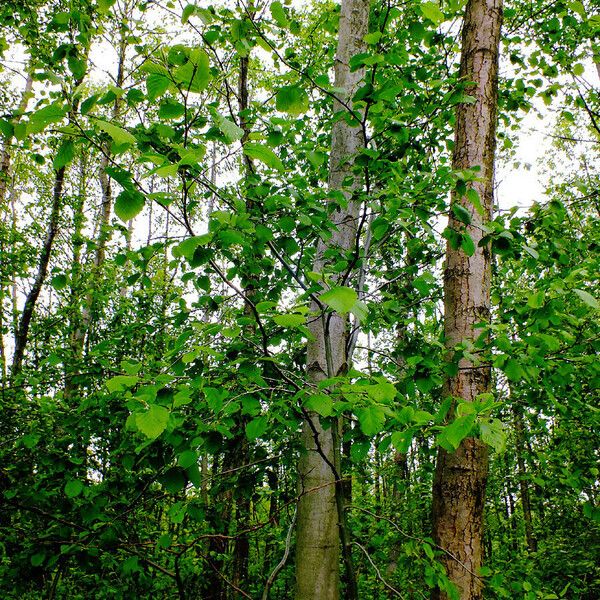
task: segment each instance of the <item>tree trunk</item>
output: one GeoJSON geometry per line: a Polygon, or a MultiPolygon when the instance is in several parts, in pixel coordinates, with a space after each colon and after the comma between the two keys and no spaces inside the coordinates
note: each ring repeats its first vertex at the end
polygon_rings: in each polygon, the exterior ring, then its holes
{"type": "Polygon", "coordinates": [[[17,377],[21,372],[28,336],[29,328],[36,303],[46,276],[55,237],[58,230],[64,181],[65,167],[61,167],[55,173],[50,219],[38,265],[37,273],[31,289],[26,298],[15,339],[15,346],[12,367],[12,378],[17,377]]]}
{"type": "MultiPolygon", "coordinates": [[[[5,212],[11,217],[7,217],[7,223],[0,232],[0,255],[6,256],[6,248],[10,243],[14,244],[14,231],[16,227],[16,213],[14,209],[14,204],[17,194],[14,185],[14,178],[11,182],[11,144],[12,138],[6,138],[0,154],[0,214],[5,212]],[[12,182],[12,188],[9,195],[11,206],[6,205],[8,187],[12,182]]],[[[12,289],[14,298],[15,294],[14,273],[10,274],[1,272],[0,277],[0,356],[3,388],[6,381],[7,371],[7,359],[4,341],[4,301],[5,295],[4,291],[5,283],[13,279],[12,289]]],[[[26,111],[33,84],[32,75],[28,72],[25,85],[18,108],[12,122],[15,126],[20,120],[22,114],[26,111]]],[[[14,300],[12,318],[14,319],[14,300]]]]}
{"type": "MultiPolygon", "coordinates": [[[[339,596],[339,556],[340,530],[344,538],[343,490],[341,481],[336,481],[339,468],[339,440],[337,423],[326,429],[316,413],[306,412],[302,433],[302,443],[304,450],[299,463],[299,475],[301,491],[298,507],[296,553],[296,600],[336,600],[339,596]]],[[[329,182],[330,189],[343,191],[348,201],[347,208],[338,210],[331,216],[336,226],[329,241],[318,244],[314,270],[321,273],[327,267],[323,255],[327,249],[335,248],[345,255],[354,248],[360,204],[352,196],[360,187],[360,181],[355,181],[349,188],[343,189],[344,178],[352,176],[352,159],[364,144],[363,132],[358,126],[352,127],[343,119],[338,119],[333,126],[329,182]]],[[[307,344],[307,377],[310,383],[316,384],[326,378],[344,373],[348,363],[346,344],[348,333],[347,318],[335,313],[323,314],[314,301],[309,328],[313,338],[307,344]]],[[[343,102],[349,102],[365,76],[363,68],[350,73],[349,62],[352,56],[364,51],[365,45],[363,39],[368,32],[369,0],[343,0],[341,6],[338,47],[335,65],[335,87],[343,90],[343,102]]],[[[355,595],[354,577],[352,572],[348,578],[347,599],[355,595]]],[[[335,114],[345,110],[340,102],[334,101],[335,114]]],[[[346,560],[346,569],[351,571],[351,564],[346,560]]],[[[349,556],[348,545],[345,556],[349,556]]]]}
{"type": "Polygon", "coordinates": [[[537,541],[534,534],[529,485],[526,479],[527,473],[524,456],[524,427],[523,416],[518,407],[514,406],[513,408],[515,435],[515,449],[519,474],[519,484],[524,521],[525,527],[526,541],[529,552],[537,552],[537,541]]]}
{"type": "MultiPolygon", "coordinates": [[[[490,316],[491,251],[489,245],[477,246],[483,235],[481,225],[492,218],[499,43],[502,17],[502,0],[468,0],[463,23],[460,74],[463,79],[476,83],[465,91],[476,99],[473,104],[464,103],[457,106],[453,166],[458,170],[479,166],[478,181],[472,185],[479,194],[483,210],[483,215],[465,198],[453,193],[451,205],[461,205],[470,212],[472,221],[467,230],[476,247],[472,257],[448,244],[444,279],[445,313],[444,329],[446,346],[450,354],[456,345],[464,341],[474,341],[480,333],[475,324],[488,321],[490,316]]],[[[482,563],[483,519],[488,463],[487,447],[478,439],[467,437],[453,454],[439,449],[433,488],[433,533],[435,541],[449,553],[441,557],[449,578],[458,588],[461,600],[474,600],[482,598],[482,581],[477,575],[482,563]]],[[[470,402],[491,388],[491,373],[489,367],[475,365],[461,357],[457,374],[446,379],[445,395],[470,402]]],[[[451,210],[449,220],[449,228],[460,230],[461,225],[451,210]]],[[[434,599],[445,599],[449,597],[445,591],[435,590],[434,599]]]]}

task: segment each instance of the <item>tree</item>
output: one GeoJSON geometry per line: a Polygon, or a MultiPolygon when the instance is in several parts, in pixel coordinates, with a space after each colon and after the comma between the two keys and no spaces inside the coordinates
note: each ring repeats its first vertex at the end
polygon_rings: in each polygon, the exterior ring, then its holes
{"type": "MultiPolygon", "coordinates": [[[[444,274],[444,339],[450,357],[444,393],[452,399],[455,424],[469,429],[474,420],[473,412],[464,409],[464,403],[472,403],[482,399],[491,391],[491,371],[489,365],[468,357],[485,347],[486,334],[485,328],[490,319],[491,253],[489,243],[483,242],[485,224],[492,219],[499,48],[502,17],[502,2],[497,0],[472,0],[467,3],[463,22],[460,75],[475,84],[467,89],[474,102],[457,105],[453,165],[457,171],[477,168],[477,178],[467,190],[462,186],[453,194],[448,228],[450,235],[447,247],[444,274]]],[[[462,600],[482,598],[483,587],[479,572],[483,558],[483,521],[488,463],[488,451],[484,441],[474,437],[465,437],[456,448],[439,448],[433,491],[433,535],[443,552],[442,560],[451,582],[456,585],[462,600]]],[[[449,598],[447,592],[434,591],[434,598],[449,598]]]]}

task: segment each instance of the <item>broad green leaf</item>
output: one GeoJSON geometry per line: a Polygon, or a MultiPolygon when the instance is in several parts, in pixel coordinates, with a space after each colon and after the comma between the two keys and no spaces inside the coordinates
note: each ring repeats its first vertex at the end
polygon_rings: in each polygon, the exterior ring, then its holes
{"type": "Polygon", "coordinates": [[[161,479],[161,482],[167,491],[171,493],[175,494],[184,488],[186,484],[186,479],[184,474],[181,468],[176,467],[172,467],[167,471],[161,479]]]}
{"type": "Polygon", "coordinates": [[[475,414],[469,414],[457,418],[449,425],[444,428],[442,434],[455,451],[459,447],[460,443],[468,436],[472,429],[475,421],[475,414]]]}
{"type": "Polygon", "coordinates": [[[536,309],[540,308],[544,305],[545,293],[543,290],[540,290],[530,295],[528,299],[527,304],[530,308],[536,309]]]}
{"type": "Polygon", "coordinates": [[[184,90],[196,93],[202,92],[208,85],[211,79],[210,67],[208,55],[202,49],[192,49],[189,53],[189,57],[187,62],[173,71],[174,79],[181,85],[184,90]]]}
{"type": "Polygon", "coordinates": [[[200,236],[194,236],[184,240],[174,247],[172,253],[175,258],[184,257],[189,261],[193,261],[194,254],[197,248],[209,244],[213,235],[212,233],[207,233],[200,236]]]}
{"type": "Polygon", "coordinates": [[[72,498],[80,495],[84,488],[83,482],[79,480],[69,480],[64,487],[64,491],[67,497],[72,498]]]}
{"type": "Polygon", "coordinates": [[[324,417],[330,417],[333,413],[333,401],[330,395],[326,394],[316,394],[309,396],[305,403],[305,407],[309,410],[313,411],[324,417]]]}
{"type": "Polygon", "coordinates": [[[445,19],[444,15],[441,11],[438,4],[435,2],[426,2],[421,4],[419,8],[424,16],[432,21],[434,25],[438,25],[442,23],[445,19]]]}
{"type": "Polygon", "coordinates": [[[185,469],[197,463],[198,458],[198,452],[191,450],[186,450],[178,455],[178,465],[185,469]]]}
{"type": "Polygon", "coordinates": [[[411,445],[415,431],[413,428],[402,431],[397,431],[392,433],[391,440],[392,444],[397,451],[402,454],[406,454],[411,445]]]}
{"type": "Polygon", "coordinates": [[[116,215],[125,222],[130,220],[139,214],[143,210],[145,202],[145,198],[143,194],[133,189],[124,189],[118,196],[115,202],[114,210],[116,215]]]}
{"type": "Polygon", "coordinates": [[[327,291],[320,295],[320,300],[325,303],[338,313],[343,314],[350,312],[358,300],[358,296],[355,290],[351,288],[343,286],[337,286],[327,291]]]}
{"type": "Polygon", "coordinates": [[[139,430],[150,439],[156,439],[166,428],[170,414],[168,409],[162,406],[153,404],[146,412],[140,413],[136,413],[135,422],[139,430]]]}
{"type": "Polygon", "coordinates": [[[296,116],[305,113],[309,107],[309,99],[307,93],[301,88],[297,86],[283,86],[277,91],[276,98],[276,106],[277,110],[291,114],[296,116]]]}
{"type": "Polygon", "coordinates": [[[276,154],[268,147],[257,143],[246,143],[243,148],[243,152],[250,158],[259,160],[269,167],[282,172],[285,170],[283,164],[276,154]]]}
{"type": "Polygon", "coordinates": [[[369,407],[357,409],[356,413],[360,426],[362,432],[368,436],[373,436],[382,431],[385,424],[385,414],[382,408],[378,406],[369,406],[369,407]]]}
{"type": "Polygon", "coordinates": [[[268,419],[265,415],[254,419],[246,424],[245,430],[248,440],[252,441],[258,438],[263,435],[266,431],[268,426],[268,419]]]}
{"type": "Polygon", "coordinates": [[[506,445],[507,437],[506,431],[503,423],[497,419],[493,419],[489,420],[484,420],[479,423],[481,438],[484,442],[493,448],[496,452],[500,452],[504,451],[506,445]]]}
{"type": "Polygon", "coordinates": [[[215,122],[218,127],[224,135],[228,143],[233,143],[233,142],[241,140],[244,134],[244,130],[238,126],[232,121],[221,115],[217,113],[215,116],[215,122]]]}
{"type": "Polygon", "coordinates": [[[472,218],[470,213],[466,208],[459,204],[453,204],[452,209],[452,213],[453,211],[455,217],[464,224],[468,225],[472,222],[472,218]]]}
{"type": "Polygon", "coordinates": [[[589,293],[583,290],[579,289],[572,289],[575,293],[585,304],[594,309],[600,308],[600,303],[589,293]]]}
{"type": "Polygon", "coordinates": [[[148,100],[152,102],[153,101],[164,94],[167,90],[170,84],[170,81],[167,76],[159,73],[150,73],[146,79],[146,87],[148,100]]]}
{"type": "Polygon", "coordinates": [[[161,102],[158,111],[158,117],[161,119],[168,120],[178,118],[185,114],[185,106],[182,104],[168,98],[161,102]]]}
{"type": "Polygon", "coordinates": [[[289,24],[288,18],[282,5],[279,1],[275,1],[270,3],[270,11],[273,18],[276,23],[282,28],[288,28],[289,24]]]}
{"type": "Polygon", "coordinates": [[[102,120],[98,120],[96,124],[98,128],[108,134],[117,145],[127,144],[132,145],[136,143],[136,138],[131,133],[120,127],[102,120]]]}
{"type": "Polygon", "coordinates": [[[132,375],[118,375],[106,381],[105,384],[110,393],[115,392],[122,391],[128,388],[135,386],[139,380],[139,377],[132,375]]]}
{"type": "Polygon", "coordinates": [[[32,566],[37,567],[41,566],[43,563],[45,559],[46,555],[44,552],[39,552],[37,553],[32,555],[30,559],[30,562],[32,566]]]}
{"type": "Polygon", "coordinates": [[[475,252],[475,245],[471,237],[468,233],[463,233],[461,236],[461,247],[467,256],[472,256],[475,252]]]}
{"type": "Polygon", "coordinates": [[[473,188],[469,188],[466,193],[466,197],[475,209],[481,216],[485,216],[485,211],[481,201],[479,193],[473,188]]]}
{"type": "Polygon", "coordinates": [[[34,134],[39,133],[45,129],[49,124],[59,122],[63,120],[67,113],[67,108],[59,103],[55,102],[37,111],[30,116],[26,129],[27,134],[34,134]]]}
{"type": "Polygon", "coordinates": [[[273,316],[273,319],[276,324],[282,327],[297,327],[306,324],[306,317],[303,315],[291,313],[286,314],[273,316]]]}
{"type": "Polygon", "coordinates": [[[54,276],[51,281],[51,284],[53,288],[57,290],[61,290],[65,288],[67,286],[68,280],[65,274],[61,274],[54,276]]]}
{"type": "Polygon", "coordinates": [[[518,360],[511,357],[507,362],[503,369],[508,379],[513,382],[516,382],[523,378],[524,374],[523,370],[518,360]]]}
{"type": "Polygon", "coordinates": [[[74,143],[70,140],[65,140],[61,145],[54,159],[53,164],[53,169],[58,170],[70,163],[74,156],[74,143]]]}

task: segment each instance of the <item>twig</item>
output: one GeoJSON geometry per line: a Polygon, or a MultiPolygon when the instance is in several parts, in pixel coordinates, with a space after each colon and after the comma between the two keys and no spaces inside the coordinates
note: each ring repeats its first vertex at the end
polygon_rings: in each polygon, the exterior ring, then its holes
{"type": "Polygon", "coordinates": [[[290,550],[292,533],[297,517],[297,504],[293,516],[288,529],[284,554],[281,559],[268,578],[262,595],[261,600],[268,600],[269,591],[279,573],[285,565],[289,556],[290,550]]]}

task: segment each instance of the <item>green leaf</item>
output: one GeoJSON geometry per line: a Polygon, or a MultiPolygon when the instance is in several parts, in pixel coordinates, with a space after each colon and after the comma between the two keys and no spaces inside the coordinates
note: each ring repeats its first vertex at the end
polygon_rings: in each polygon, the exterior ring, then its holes
{"type": "Polygon", "coordinates": [[[143,210],[145,202],[145,198],[143,194],[133,189],[124,189],[118,196],[115,202],[114,210],[116,215],[121,219],[126,222],[130,220],[139,214],[143,210]]]}
{"type": "Polygon", "coordinates": [[[178,118],[185,114],[185,106],[180,103],[167,98],[163,101],[159,107],[158,114],[158,118],[168,120],[178,118]]]}
{"type": "Polygon", "coordinates": [[[585,291],[580,289],[573,289],[573,291],[585,304],[594,309],[600,308],[600,303],[592,295],[585,291]]]}
{"type": "Polygon", "coordinates": [[[289,25],[289,21],[286,14],[284,9],[281,3],[277,1],[270,3],[270,11],[273,18],[276,23],[282,28],[287,28],[289,25]]]}
{"type": "Polygon", "coordinates": [[[58,170],[70,163],[74,156],[74,143],[70,140],[65,140],[61,145],[54,159],[53,164],[53,169],[58,170]]]}
{"type": "Polygon", "coordinates": [[[277,91],[276,98],[276,106],[277,110],[294,115],[299,115],[307,112],[309,105],[309,99],[307,93],[301,88],[297,86],[283,86],[277,91]]]}
{"type": "Polygon", "coordinates": [[[343,314],[350,312],[353,308],[358,300],[358,296],[355,290],[351,288],[343,286],[338,286],[327,291],[320,295],[320,300],[325,303],[338,313],[343,314]]]}
{"type": "Polygon", "coordinates": [[[362,432],[368,436],[373,436],[382,431],[385,424],[385,414],[382,408],[378,406],[369,406],[369,407],[357,409],[356,413],[362,432]]]}
{"type": "Polygon", "coordinates": [[[397,451],[402,454],[406,454],[412,443],[413,437],[415,432],[414,429],[408,429],[404,431],[397,431],[392,433],[391,440],[392,444],[397,451]]]}
{"type": "Polygon", "coordinates": [[[87,65],[85,60],[81,58],[74,56],[69,56],[67,60],[68,67],[71,72],[76,80],[81,80],[85,75],[87,69],[87,65]]]}
{"type": "Polygon", "coordinates": [[[84,484],[79,480],[69,480],[64,487],[64,491],[67,497],[72,498],[76,497],[76,496],[80,495],[84,488],[84,484]]]}
{"type": "Polygon", "coordinates": [[[196,9],[196,6],[192,4],[188,4],[184,9],[182,12],[181,21],[182,24],[186,24],[191,16],[193,15],[196,9]]]}
{"type": "Polygon", "coordinates": [[[268,419],[265,415],[254,419],[246,424],[245,430],[248,440],[252,441],[258,438],[263,435],[266,431],[268,426],[268,419]]]}
{"type": "Polygon", "coordinates": [[[469,414],[457,418],[449,425],[444,428],[442,434],[443,436],[454,450],[458,448],[463,439],[464,439],[468,436],[472,429],[475,421],[475,414],[469,414]]]}
{"type": "Polygon", "coordinates": [[[175,258],[184,257],[189,261],[193,261],[194,254],[197,248],[209,244],[212,238],[212,233],[208,233],[200,236],[195,236],[185,239],[175,247],[173,249],[172,253],[175,258]]]}
{"type": "Polygon", "coordinates": [[[305,406],[308,410],[313,411],[324,417],[330,417],[333,413],[333,401],[330,395],[326,394],[316,394],[309,396],[305,403],[305,406]]]}
{"type": "Polygon", "coordinates": [[[175,494],[184,488],[186,484],[186,479],[184,474],[182,470],[177,467],[173,467],[168,470],[161,479],[161,482],[168,492],[175,494]]]}
{"type": "Polygon", "coordinates": [[[481,200],[478,192],[473,188],[469,188],[466,193],[466,197],[475,209],[481,216],[485,216],[485,211],[483,205],[481,204],[481,200]]]}
{"type": "Polygon", "coordinates": [[[179,454],[178,459],[178,465],[183,468],[186,469],[191,466],[197,463],[198,457],[198,452],[191,450],[187,450],[179,454]]]}
{"type": "Polygon", "coordinates": [[[468,225],[472,222],[472,218],[470,212],[466,208],[459,204],[454,203],[452,207],[452,211],[455,217],[464,224],[468,225]]]}
{"type": "Polygon", "coordinates": [[[189,53],[189,57],[186,63],[174,70],[173,74],[175,81],[181,85],[184,90],[196,93],[202,92],[208,85],[211,79],[210,67],[208,55],[202,50],[198,49],[192,49],[189,53]]]}
{"type": "Polygon", "coordinates": [[[276,324],[282,327],[297,327],[306,324],[306,316],[294,313],[287,313],[289,314],[277,315],[273,316],[273,319],[276,324]]]}
{"type": "Polygon", "coordinates": [[[65,288],[67,285],[68,280],[65,274],[60,274],[55,276],[51,279],[51,284],[53,288],[57,290],[61,290],[65,288]]]}
{"type": "Polygon", "coordinates": [[[228,143],[233,143],[233,142],[241,140],[244,135],[244,130],[236,125],[233,121],[217,113],[215,116],[215,122],[220,130],[224,135],[228,143]]]}
{"type": "Polygon", "coordinates": [[[510,358],[507,362],[503,369],[508,379],[513,382],[516,382],[523,378],[524,374],[523,370],[520,364],[517,359],[510,358]]]}
{"type": "Polygon", "coordinates": [[[536,309],[541,308],[544,304],[545,294],[544,290],[539,290],[528,297],[527,305],[531,308],[536,309]]]}
{"type": "Polygon", "coordinates": [[[445,19],[444,15],[436,2],[425,2],[419,7],[423,15],[434,23],[434,25],[438,25],[442,23],[445,19]]]}
{"type": "Polygon", "coordinates": [[[146,79],[146,87],[148,100],[152,102],[153,101],[164,94],[167,90],[170,84],[168,77],[159,73],[150,73],[146,79]]]}
{"type": "Polygon", "coordinates": [[[135,422],[139,430],[150,439],[156,439],[166,428],[170,414],[168,409],[159,405],[151,405],[148,411],[141,413],[136,413],[135,422]]]}
{"type": "Polygon", "coordinates": [[[136,385],[139,380],[139,377],[131,375],[119,375],[107,380],[105,384],[110,393],[126,390],[124,389],[130,388],[136,385]]]}
{"type": "Polygon", "coordinates": [[[39,552],[31,556],[30,561],[32,566],[37,567],[41,566],[45,560],[45,556],[46,556],[44,552],[39,552]]]}
{"type": "Polygon", "coordinates": [[[461,236],[461,247],[467,256],[472,256],[475,252],[475,245],[471,237],[468,233],[462,233],[461,236]]]}
{"type": "Polygon", "coordinates": [[[61,121],[67,113],[67,108],[56,102],[37,111],[31,115],[26,129],[28,134],[34,134],[39,133],[45,129],[47,125],[61,121]]]}
{"type": "Polygon", "coordinates": [[[250,158],[259,160],[269,167],[282,172],[285,170],[282,162],[272,150],[266,146],[256,143],[246,143],[243,148],[243,152],[250,158]]]}
{"type": "Polygon", "coordinates": [[[98,120],[96,124],[98,128],[108,134],[116,144],[120,145],[127,144],[132,145],[136,143],[136,138],[129,132],[122,128],[102,120],[98,120]]]}
{"type": "Polygon", "coordinates": [[[506,431],[503,423],[497,419],[493,419],[489,420],[484,420],[479,423],[481,438],[484,442],[493,448],[496,452],[500,452],[504,451],[506,445],[507,437],[506,431]]]}

